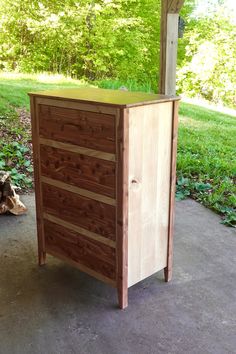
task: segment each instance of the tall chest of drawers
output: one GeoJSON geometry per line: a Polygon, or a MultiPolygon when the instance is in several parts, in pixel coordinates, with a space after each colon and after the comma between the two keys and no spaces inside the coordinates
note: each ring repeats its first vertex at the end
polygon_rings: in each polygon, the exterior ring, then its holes
{"type": "Polygon", "coordinates": [[[80,88],[30,93],[35,181],[39,265],[45,264],[47,253],[66,261],[83,271],[117,288],[119,305],[123,309],[128,305],[128,287],[163,269],[166,281],[170,280],[172,272],[174,202],[176,160],[178,98],[150,94],[87,88],[80,88]]]}

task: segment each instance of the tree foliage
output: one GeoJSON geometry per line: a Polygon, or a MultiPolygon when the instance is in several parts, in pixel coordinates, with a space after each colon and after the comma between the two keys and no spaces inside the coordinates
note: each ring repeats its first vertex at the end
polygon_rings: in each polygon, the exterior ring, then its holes
{"type": "Polygon", "coordinates": [[[213,12],[209,14],[205,14],[198,18],[190,18],[188,24],[183,44],[185,51],[184,56],[179,64],[178,77],[178,85],[180,92],[186,93],[190,96],[199,96],[216,103],[223,103],[229,106],[236,107],[236,24],[235,19],[225,6],[223,1],[220,1],[213,12]]]}
{"type": "Polygon", "coordinates": [[[26,72],[41,71],[46,71],[62,73],[76,77],[84,77],[91,80],[107,78],[134,79],[141,81],[156,81],[156,63],[158,54],[159,22],[160,0],[145,1],[141,0],[104,0],[90,1],[84,0],[78,1],[68,0],[50,1],[14,0],[0,0],[0,5],[3,10],[0,16],[0,25],[1,29],[0,40],[1,52],[0,63],[1,69],[8,70],[15,69],[26,72]]]}
{"type": "MultiPolygon", "coordinates": [[[[44,71],[64,74],[69,76],[91,80],[117,79],[124,82],[133,80],[144,86],[148,83],[153,90],[157,90],[160,40],[160,0],[40,0],[0,0],[0,70],[16,70],[22,72],[40,72],[44,71]]],[[[230,19],[229,14],[224,11],[224,0],[214,1],[210,14],[196,15],[194,11],[196,0],[186,0],[180,15],[186,20],[186,28],[184,38],[179,40],[178,69],[178,92],[193,96],[198,95],[217,102],[222,102],[232,106],[236,105],[235,99],[236,35],[235,24],[230,19]]]]}

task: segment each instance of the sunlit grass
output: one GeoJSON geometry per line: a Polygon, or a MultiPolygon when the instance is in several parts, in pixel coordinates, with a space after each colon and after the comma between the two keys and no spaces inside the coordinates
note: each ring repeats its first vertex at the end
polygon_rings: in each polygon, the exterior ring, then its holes
{"type": "MultiPolygon", "coordinates": [[[[236,122],[235,116],[232,116],[198,106],[181,102],[180,108],[180,118],[178,143],[177,175],[178,177],[180,194],[190,195],[208,207],[224,215],[231,220],[236,219],[236,122]]],[[[28,92],[35,91],[59,88],[79,87],[89,84],[83,81],[76,80],[59,75],[50,75],[42,73],[33,75],[0,73],[0,118],[8,119],[15,114],[15,108],[20,108],[24,107],[29,111],[29,101],[28,92]]],[[[105,80],[96,83],[97,86],[105,88],[118,89],[123,85],[129,90],[150,92],[150,87],[148,84],[143,86],[133,81],[124,83],[120,81],[105,80]]]]}
{"type": "Polygon", "coordinates": [[[189,179],[189,187],[185,186],[191,190],[191,194],[195,194],[194,185],[195,182],[207,183],[210,184],[209,190],[204,193],[196,193],[194,197],[205,205],[220,213],[226,214],[226,210],[232,219],[235,218],[236,223],[236,125],[236,117],[224,114],[204,108],[188,104],[182,103],[180,109],[180,118],[178,144],[177,173],[179,178],[184,177],[189,179]]]}
{"type": "Polygon", "coordinates": [[[83,81],[72,79],[71,77],[67,77],[61,74],[46,73],[46,72],[32,74],[28,74],[13,72],[0,72],[0,80],[9,80],[20,81],[24,80],[25,81],[30,81],[30,80],[39,82],[40,83],[72,83],[76,85],[79,83],[83,82],[83,81]]]}
{"type": "Polygon", "coordinates": [[[31,74],[5,73],[0,73],[0,114],[9,111],[11,111],[13,107],[17,108],[24,107],[29,111],[29,100],[28,93],[34,91],[62,88],[67,88],[78,87],[88,85],[85,81],[68,78],[62,75],[46,74],[47,73],[31,74]]]}

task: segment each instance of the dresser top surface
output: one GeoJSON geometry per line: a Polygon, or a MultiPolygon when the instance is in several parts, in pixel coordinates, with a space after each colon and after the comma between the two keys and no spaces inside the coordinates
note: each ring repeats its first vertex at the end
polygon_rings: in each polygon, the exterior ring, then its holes
{"type": "Polygon", "coordinates": [[[79,88],[61,89],[35,92],[28,93],[30,96],[34,96],[64,100],[70,100],[88,103],[94,104],[98,104],[109,105],[120,107],[129,107],[145,105],[149,104],[165,102],[178,100],[181,98],[174,96],[169,96],[156,94],[152,94],[140,92],[134,92],[119,90],[112,90],[96,88],[84,87],[79,88]]]}

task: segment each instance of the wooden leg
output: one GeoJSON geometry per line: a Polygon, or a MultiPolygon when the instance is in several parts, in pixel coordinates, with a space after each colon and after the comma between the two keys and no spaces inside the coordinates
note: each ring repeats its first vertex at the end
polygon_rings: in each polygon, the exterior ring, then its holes
{"type": "Polygon", "coordinates": [[[164,270],[165,281],[168,282],[172,279],[173,256],[173,243],[174,221],[175,203],[176,169],[176,160],[177,150],[178,116],[178,102],[173,102],[173,112],[172,133],[172,137],[171,160],[171,174],[170,183],[171,187],[170,189],[169,216],[168,239],[167,262],[167,266],[164,270]]]}
{"type": "Polygon", "coordinates": [[[39,266],[42,266],[46,264],[46,252],[43,252],[39,251],[38,256],[38,262],[39,266]]]}
{"type": "Polygon", "coordinates": [[[128,288],[124,288],[124,287],[122,288],[117,290],[118,296],[118,301],[120,309],[125,309],[128,305],[128,288]]]}
{"type": "Polygon", "coordinates": [[[172,267],[168,267],[168,265],[165,269],[164,267],[164,274],[165,282],[169,282],[172,278],[172,267]]]}

